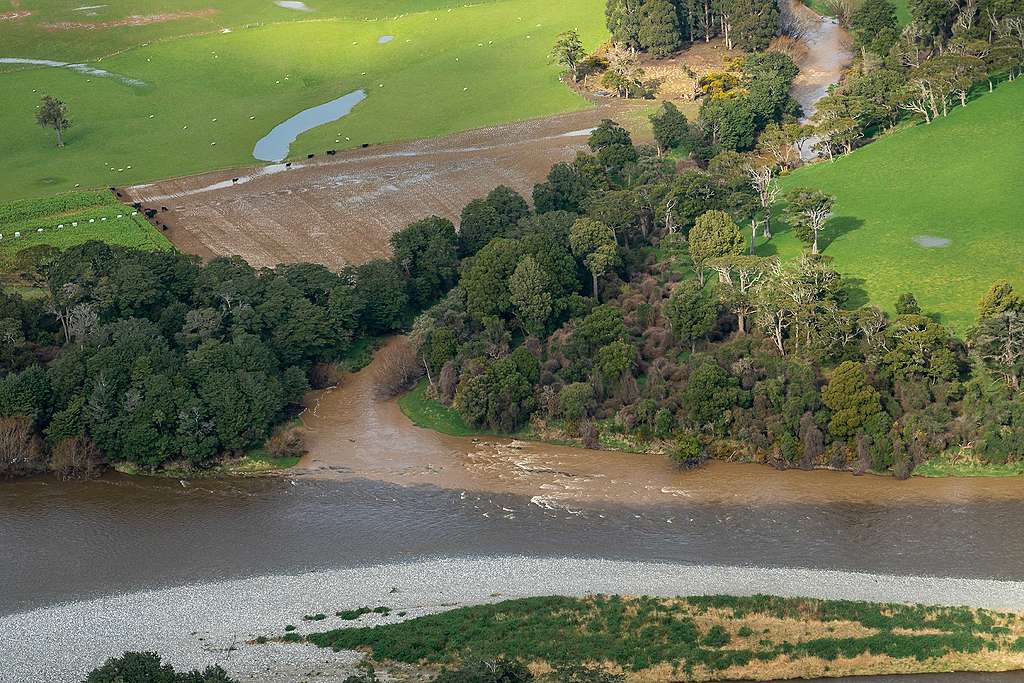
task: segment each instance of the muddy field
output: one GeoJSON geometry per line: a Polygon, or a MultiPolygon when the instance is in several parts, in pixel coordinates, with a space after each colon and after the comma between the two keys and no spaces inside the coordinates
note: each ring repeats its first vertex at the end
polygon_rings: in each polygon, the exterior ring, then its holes
{"type": "Polygon", "coordinates": [[[166,234],[179,249],[208,258],[219,255],[239,255],[255,266],[271,266],[284,262],[309,261],[335,268],[389,254],[388,237],[410,222],[434,214],[456,219],[465,204],[504,183],[529,197],[533,184],[542,180],[553,163],[571,159],[586,146],[587,132],[605,118],[617,118],[637,104],[609,103],[588,110],[420,141],[370,147],[298,162],[199,175],[128,188],[125,193],[130,199],[161,211],[155,219],[167,226],[166,234]]]}

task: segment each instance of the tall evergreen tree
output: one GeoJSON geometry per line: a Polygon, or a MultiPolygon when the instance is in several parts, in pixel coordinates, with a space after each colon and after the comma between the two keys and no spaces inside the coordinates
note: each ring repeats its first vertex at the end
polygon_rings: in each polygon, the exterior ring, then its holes
{"type": "Polygon", "coordinates": [[[606,15],[607,26],[612,37],[612,41],[631,49],[640,49],[639,36],[643,0],[607,0],[606,15]]]}
{"type": "Polygon", "coordinates": [[[866,51],[884,58],[899,38],[900,30],[895,8],[889,0],[865,0],[852,15],[850,24],[854,38],[855,46],[861,49],[862,55],[866,57],[866,51]]]}
{"type": "Polygon", "coordinates": [[[668,57],[682,46],[683,37],[676,8],[670,0],[645,0],[641,11],[637,37],[641,49],[657,58],[668,57]]]}

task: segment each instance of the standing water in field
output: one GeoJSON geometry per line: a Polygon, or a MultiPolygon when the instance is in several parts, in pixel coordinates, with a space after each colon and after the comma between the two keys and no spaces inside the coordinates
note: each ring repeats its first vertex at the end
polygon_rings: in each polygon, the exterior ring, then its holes
{"type": "Polygon", "coordinates": [[[377,40],[378,44],[385,44],[390,42],[394,40],[394,35],[382,35],[377,40]]]}
{"type": "Polygon", "coordinates": [[[264,161],[281,161],[288,156],[291,143],[295,141],[299,135],[319,126],[335,121],[349,114],[355,106],[366,98],[366,91],[357,90],[329,102],[304,110],[276,126],[265,136],[256,143],[253,152],[255,158],[264,161]]]}
{"type": "Polygon", "coordinates": [[[295,0],[276,0],[274,4],[282,8],[300,11],[311,12],[314,11],[303,2],[295,0]]]}
{"type": "Polygon", "coordinates": [[[116,74],[81,63],[70,63],[52,60],[23,58],[0,57],[0,64],[17,64],[63,68],[68,68],[84,75],[107,78],[112,78],[130,86],[139,87],[147,85],[144,81],[116,74]]]}

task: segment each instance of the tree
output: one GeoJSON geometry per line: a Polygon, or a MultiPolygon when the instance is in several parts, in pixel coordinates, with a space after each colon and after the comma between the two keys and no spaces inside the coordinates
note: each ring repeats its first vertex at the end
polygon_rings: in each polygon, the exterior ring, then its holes
{"type": "Polygon", "coordinates": [[[547,321],[552,311],[552,296],[548,289],[548,276],[531,255],[525,255],[519,262],[508,283],[511,303],[522,328],[528,334],[540,338],[544,333],[547,321]]]}
{"type": "MultiPolygon", "coordinates": [[[[772,209],[778,197],[780,190],[774,179],[774,168],[768,164],[759,167],[755,166],[748,167],[747,171],[750,179],[750,185],[757,195],[760,204],[763,210],[762,236],[769,240],[772,236],[771,224],[772,209]]],[[[751,256],[754,252],[754,240],[752,235],[751,248],[751,256]]]]}
{"type": "Polygon", "coordinates": [[[626,164],[637,162],[638,154],[627,131],[617,123],[609,119],[604,119],[591,134],[588,140],[588,145],[607,172],[620,172],[626,164]]]}
{"type": "Polygon", "coordinates": [[[1011,308],[988,315],[980,320],[977,327],[972,331],[969,341],[972,349],[988,372],[994,377],[1004,382],[1008,389],[1015,393],[1020,391],[1024,374],[1024,318],[1019,311],[1011,308]]]}
{"type": "Polygon", "coordinates": [[[757,130],[755,116],[747,97],[741,95],[736,97],[706,99],[700,108],[700,116],[711,136],[712,142],[719,144],[722,148],[740,151],[751,149],[754,144],[757,130]]]}
{"type": "Polygon", "coordinates": [[[683,394],[684,404],[688,407],[689,417],[697,429],[709,429],[720,434],[730,418],[730,411],[739,404],[742,391],[739,387],[739,381],[714,362],[707,362],[696,369],[690,377],[683,394]]]}
{"type": "Polygon", "coordinates": [[[739,228],[727,212],[717,210],[713,210],[700,215],[689,235],[689,252],[698,276],[699,285],[704,286],[706,263],[711,259],[742,254],[746,246],[746,242],[739,228]]]}
{"type": "Polygon", "coordinates": [[[486,201],[496,212],[504,234],[510,233],[522,219],[530,214],[529,206],[521,194],[506,185],[499,185],[487,194],[486,201]]]}
{"type": "Polygon", "coordinates": [[[913,293],[907,292],[900,295],[897,300],[895,306],[895,310],[898,315],[921,315],[921,309],[913,293]]]}
{"type": "Polygon", "coordinates": [[[573,82],[578,82],[579,78],[578,70],[580,64],[587,55],[577,31],[573,29],[558,35],[554,46],[549,56],[549,63],[556,63],[560,65],[571,75],[573,82]]]}
{"type": "Polygon", "coordinates": [[[171,665],[162,664],[160,656],[153,652],[127,652],[121,657],[108,659],[105,663],[88,674],[84,683],[237,683],[219,666],[208,667],[204,671],[176,672],[171,665]]]}
{"type": "Polygon", "coordinates": [[[557,211],[580,213],[582,205],[588,194],[588,186],[576,168],[571,163],[559,162],[552,166],[548,174],[546,182],[534,185],[532,195],[535,209],[538,214],[557,211]]]}
{"type": "Polygon", "coordinates": [[[696,349],[696,342],[706,337],[713,327],[718,315],[718,306],[714,298],[693,280],[687,280],[675,286],[665,307],[665,314],[671,324],[674,336],[680,344],[689,346],[693,353],[696,349]]]}
{"type": "Polygon", "coordinates": [[[448,219],[433,216],[413,223],[391,236],[393,259],[402,269],[408,281],[407,289],[413,306],[418,310],[423,310],[433,304],[456,283],[458,272],[458,238],[453,224],[448,219]]]}
{"type": "Polygon", "coordinates": [[[607,26],[613,42],[633,50],[640,49],[639,36],[643,0],[607,0],[606,11],[607,26]]]}
{"type": "Polygon", "coordinates": [[[678,12],[670,0],[645,0],[642,6],[637,33],[637,40],[641,49],[658,58],[668,57],[682,46],[683,35],[680,25],[678,12]]]}
{"type": "Polygon", "coordinates": [[[592,295],[595,300],[599,300],[598,283],[599,277],[608,271],[614,263],[617,257],[617,251],[614,233],[608,226],[596,220],[588,218],[581,218],[573,224],[570,234],[570,244],[573,254],[578,258],[582,259],[592,276],[592,295]]]}
{"type": "Polygon", "coordinates": [[[1009,311],[1020,312],[1024,307],[1024,300],[1016,294],[1012,285],[1006,280],[1000,280],[993,284],[978,302],[978,316],[980,320],[1009,311]]]}
{"type": "Polygon", "coordinates": [[[791,190],[786,194],[787,205],[785,210],[787,219],[794,228],[799,238],[806,243],[811,244],[811,254],[819,254],[819,234],[832,214],[835,198],[818,190],[810,188],[799,187],[791,190]]]}
{"type": "Polygon", "coordinates": [[[851,440],[872,420],[883,412],[879,393],[869,382],[862,364],[846,360],[836,368],[822,392],[822,400],[832,413],[828,431],[834,439],[851,440]]]}
{"type": "Polygon", "coordinates": [[[43,98],[36,114],[36,121],[42,127],[55,129],[58,148],[64,148],[63,132],[73,125],[68,117],[68,109],[65,103],[47,94],[43,98]]]}
{"type": "Polygon", "coordinates": [[[850,21],[850,27],[853,34],[855,47],[861,50],[863,59],[870,52],[879,57],[885,57],[898,40],[900,33],[900,27],[895,7],[889,0],[864,0],[851,16],[850,21]]]}
{"type": "Polygon", "coordinates": [[[472,200],[463,208],[460,219],[459,232],[460,252],[464,257],[476,254],[494,238],[504,236],[504,227],[501,219],[493,205],[483,198],[472,200]]]}
{"type": "Polygon", "coordinates": [[[690,128],[685,116],[671,101],[665,101],[659,113],[650,116],[650,120],[659,155],[671,150],[679,148],[687,144],[690,139],[690,128]]]}
{"type": "Polygon", "coordinates": [[[720,4],[722,20],[726,27],[732,27],[727,34],[727,41],[732,39],[740,49],[753,52],[765,50],[771,41],[779,32],[779,12],[777,0],[727,0],[720,4]]]}
{"type": "Polygon", "coordinates": [[[796,123],[779,124],[774,122],[768,124],[762,131],[758,139],[759,150],[770,155],[782,169],[786,170],[794,168],[800,160],[799,146],[811,135],[810,127],[796,123]]]}

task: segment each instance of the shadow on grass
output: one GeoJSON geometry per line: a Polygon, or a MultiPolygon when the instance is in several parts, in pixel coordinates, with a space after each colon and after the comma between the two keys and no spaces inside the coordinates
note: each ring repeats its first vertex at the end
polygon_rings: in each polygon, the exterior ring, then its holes
{"type": "Polygon", "coordinates": [[[850,216],[833,216],[825,225],[825,229],[819,234],[819,246],[823,253],[827,250],[828,246],[843,236],[863,226],[864,222],[862,219],[850,216]]]}

